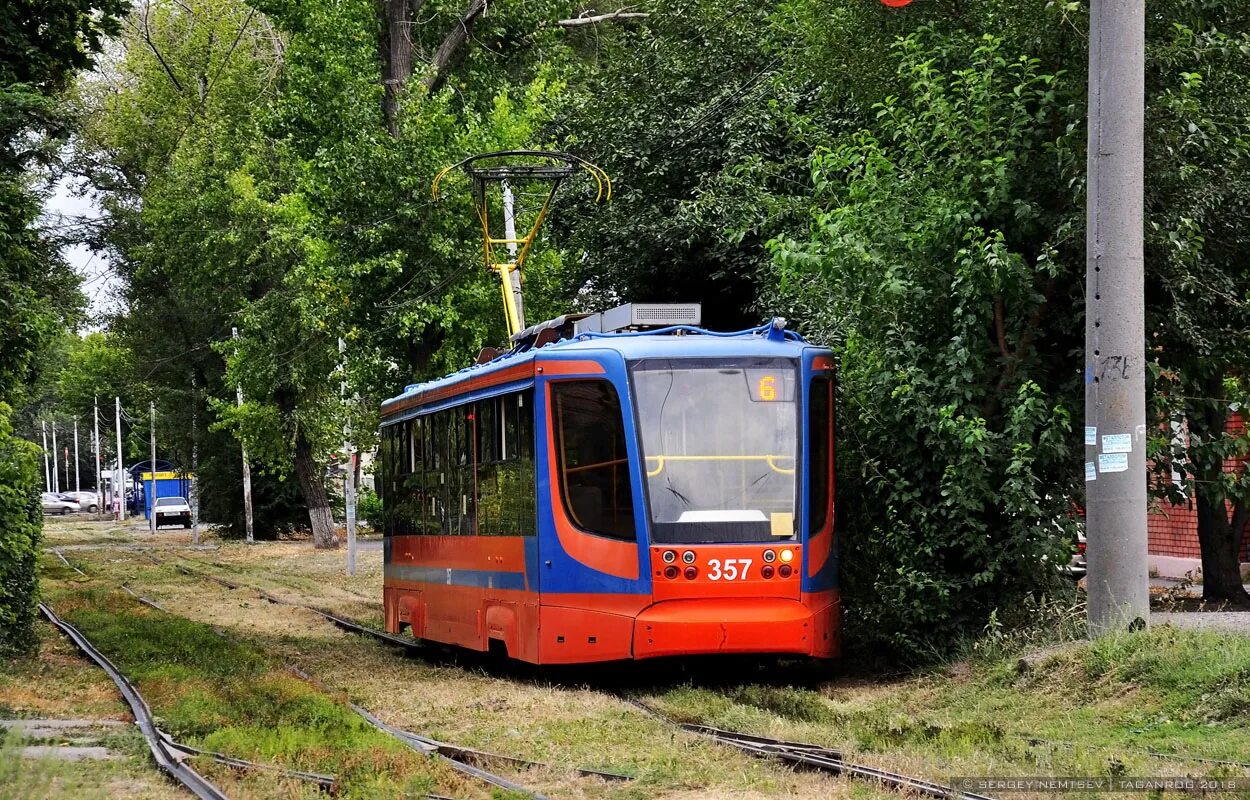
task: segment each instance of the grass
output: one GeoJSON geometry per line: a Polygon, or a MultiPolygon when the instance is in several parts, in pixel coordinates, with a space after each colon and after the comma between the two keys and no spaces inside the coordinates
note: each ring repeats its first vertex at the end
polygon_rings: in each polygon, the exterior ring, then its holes
{"type": "MultiPolygon", "coordinates": [[[[217,738],[203,742],[245,758],[249,753],[226,748],[255,743],[255,727],[308,727],[313,724],[299,704],[277,704],[262,716],[255,700],[245,701],[262,719],[249,728],[234,709],[227,685],[234,670],[221,663],[193,669],[201,652],[221,647],[218,637],[146,631],[149,621],[160,622],[166,615],[140,607],[130,597],[102,590],[123,582],[205,629],[221,628],[231,640],[264,657],[267,664],[296,664],[330,686],[346,688],[351,698],[392,724],[455,743],[549,764],[550,769],[493,768],[519,783],[561,800],[584,798],[627,800],[713,796],[741,798],[846,796],[854,784],[820,775],[799,774],[672,731],[602,692],[559,686],[498,671],[482,659],[443,656],[430,660],[412,659],[364,637],[343,633],[305,610],[267,604],[248,588],[233,590],[179,573],[174,564],[185,563],[197,570],[363,618],[376,613],[378,604],[364,605],[356,594],[370,591],[349,579],[309,580],[342,569],[343,553],[315,553],[306,543],[249,546],[225,544],[219,552],[153,551],[166,563],[156,565],[128,551],[84,550],[77,561],[90,578],[55,570],[60,561],[44,561],[66,593],[55,605],[69,604],[71,621],[80,613],[107,616],[123,610],[118,639],[108,647],[133,650],[143,693],[161,698],[157,713],[191,733],[200,733],[184,720],[207,719],[215,712],[240,721],[218,728],[217,738]],[[633,775],[634,781],[613,783],[576,775],[575,766],[633,775]],[[184,672],[148,669],[149,648],[168,655],[184,672]],[[146,641],[134,647],[123,637],[140,633],[146,641]]],[[[263,748],[289,753],[294,745],[284,736],[259,737],[263,748]]],[[[380,566],[380,552],[362,553],[361,582],[369,581],[370,557],[380,566]]],[[[114,635],[92,619],[104,641],[114,635]]]]}
{"type": "MultiPolygon", "coordinates": [[[[22,755],[21,748],[27,745],[58,745],[66,743],[65,736],[45,742],[18,738],[13,732],[0,731],[0,796],[17,800],[63,797],[79,800],[102,800],[106,798],[176,800],[184,795],[159,774],[150,762],[145,743],[135,727],[128,724],[101,730],[97,721],[126,721],[130,719],[110,679],[100,670],[82,658],[57,630],[42,620],[35,627],[40,642],[33,653],[20,657],[0,660],[0,718],[80,719],[90,740],[77,743],[108,747],[114,757],[106,761],[70,762],[51,757],[32,758],[22,755]]],[[[74,738],[78,739],[85,731],[75,731],[74,738]]]]}
{"type": "Polygon", "coordinates": [[[1250,637],[1164,627],[1112,636],[1058,650],[1027,671],[1019,670],[1019,656],[994,648],[994,655],[884,681],[868,681],[848,676],[828,681],[813,689],[760,685],[715,689],[686,686],[651,694],[650,701],[683,720],[826,744],[848,751],[854,758],[880,764],[926,764],[919,772],[938,779],[949,774],[1031,775],[1246,775],[1243,769],[1185,761],[1185,757],[1247,761],[1250,753],[1250,637]],[[1170,758],[1151,757],[1151,751],[1173,754],[1170,758]]]}
{"type": "MultiPolygon", "coordinates": [[[[434,652],[416,659],[367,639],[339,631],[305,610],[267,604],[248,588],[233,590],[177,572],[175,563],[377,624],[380,619],[381,553],[362,550],[358,576],[343,576],[344,553],[314,551],[307,543],[223,544],[217,551],[190,551],[162,533],[155,542],[140,532],[129,544],[146,543],[165,564],[151,564],[132,551],[98,546],[69,554],[90,576],[81,578],[52,558],[43,562],[57,605],[125,656],[162,718],[196,743],[246,757],[350,775],[356,797],[400,793],[407,767],[389,769],[390,752],[378,749],[342,715],[342,698],[295,680],[280,667],[293,662],[393,724],[448,741],[550,764],[553,768],[501,773],[560,800],[720,797],[898,797],[870,785],[794,772],[668,729],[597,688],[600,678],[509,669],[480,658],[434,652]],[[175,612],[176,618],[140,607],[110,588],[124,582],[175,612]],[[602,783],[573,775],[575,765],[633,775],[627,783],[602,783]]],[[[848,659],[830,669],[783,662],[742,670],[711,660],[684,674],[647,661],[628,667],[626,681],[642,698],[680,719],[838,747],[856,760],[941,781],[950,775],[1219,775],[1225,768],[1185,761],[1181,755],[1250,761],[1250,640],[1211,632],[1161,628],[1060,648],[1019,670],[1020,653],[1072,638],[1081,629],[1081,614],[1024,609],[1037,623],[1026,629],[994,626],[956,662],[916,672],[881,671],[848,659]],[[1149,757],[1151,750],[1178,754],[1170,760],[1149,757]]],[[[272,796],[272,779],[234,779],[243,796],[272,796]]]]}
{"type": "MultiPolygon", "coordinates": [[[[58,592],[58,612],[78,628],[133,681],[152,707],[162,727],[182,742],[246,759],[336,775],[344,788],[340,796],[351,798],[421,794],[449,787],[463,794],[465,782],[444,766],[420,755],[372,727],[339,700],[291,675],[250,644],[218,636],[210,626],[151,610],[123,593],[97,588],[76,587],[72,592],[58,592]]],[[[251,781],[262,785],[272,777],[264,776],[251,781]]],[[[316,790],[308,786],[301,794],[316,795],[316,790]]]]}
{"type": "Polygon", "coordinates": [[[185,795],[148,765],[146,745],[136,728],[127,728],[104,737],[93,743],[107,746],[114,755],[110,760],[72,762],[50,757],[32,758],[21,755],[20,747],[37,743],[22,740],[15,736],[0,734],[0,786],[4,797],[13,800],[40,800],[51,797],[71,797],[77,800],[178,800],[185,795]]]}

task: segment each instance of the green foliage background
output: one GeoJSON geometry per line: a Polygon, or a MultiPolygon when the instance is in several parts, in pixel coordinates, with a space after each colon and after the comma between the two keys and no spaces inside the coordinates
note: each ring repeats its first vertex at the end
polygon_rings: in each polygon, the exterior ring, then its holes
{"type": "Polygon", "coordinates": [[[121,0],[57,0],[52,2],[12,1],[0,6],[0,654],[26,649],[34,644],[33,620],[37,591],[35,563],[41,532],[38,455],[33,445],[15,436],[11,419],[13,406],[26,404],[31,386],[38,384],[45,360],[65,328],[78,317],[83,300],[75,278],[60,259],[57,236],[34,227],[42,199],[38,181],[55,161],[70,124],[58,95],[99,48],[105,36],[115,31],[121,0]]]}
{"type": "MultiPolygon", "coordinates": [[[[648,19],[566,29],[554,23],[582,10],[564,1],[490,5],[438,91],[426,91],[427,61],[464,9],[449,0],[429,0],[409,26],[417,64],[400,97],[396,136],[386,131],[377,4],[360,0],[191,0],[135,7],[117,55],[73,90],[73,106],[82,122],[72,165],[99,192],[109,217],[90,237],[121,275],[123,311],[108,321],[108,347],[76,359],[84,376],[42,383],[41,401],[79,410],[94,393],[126,395],[133,411],[156,401],[163,445],[187,465],[195,412],[206,515],[240,530],[239,441],[255,458],[264,534],[307,524],[307,499],[293,485],[301,457],[319,476],[349,428],[359,448],[372,447],[378,403],[412,381],[456,370],[505,337],[493,277],[481,269],[477,223],[463,185],[432,199],[429,184],[440,168],[479,151],[521,147],[568,149],[604,167],[616,182],[613,202],[596,208],[586,186],[570,185],[526,270],[530,320],[632,300],[702,301],[708,326],[735,330],[777,313],[840,355],[838,502],[848,616],[859,640],[922,652],[995,621],[1028,615],[1037,596],[1067,596],[1061,573],[1080,522],[1084,205],[1087,2],[980,0],[892,9],[864,0],[662,0],[648,5],[648,19]]],[[[1226,558],[1250,505],[1250,478],[1220,472],[1225,459],[1245,459],[1250,439],[1224,433],[1229,411],[1250,400],[1244,358],[1250,322],[1246,252],[1250,233],[1250,7],[1221,0],[1163,0],[1148,9],[1147,288],[1154,425],[1186,420],[1188,438],[1155,437],[1156,494],[1205,508],[1204,541],[1226,558]]],[[[0,375],[21,375],[30,362],[29,348],[0,360],[0,375]]],[[[66,324],[39,314],[13,338],[66,324]]]]}

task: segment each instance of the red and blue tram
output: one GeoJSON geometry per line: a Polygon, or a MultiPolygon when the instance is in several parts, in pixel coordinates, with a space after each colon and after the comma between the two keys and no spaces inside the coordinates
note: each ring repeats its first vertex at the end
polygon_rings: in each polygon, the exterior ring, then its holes
{"type": "Polygon", "coordinates": [[[682,325],[647,331],[575,331],[567,317],[521,333],[513,351],[444,378],[413,386],[383,404],[379,483],[384,506],[384,605],[386,630],[481,651],[498,650],[528,663],[557,664],[719,653],[838,656],[841,644],[834,517],[834,363],[831,351],[807,343],[780,320],[746,332],[718,333],[682,325]]]}

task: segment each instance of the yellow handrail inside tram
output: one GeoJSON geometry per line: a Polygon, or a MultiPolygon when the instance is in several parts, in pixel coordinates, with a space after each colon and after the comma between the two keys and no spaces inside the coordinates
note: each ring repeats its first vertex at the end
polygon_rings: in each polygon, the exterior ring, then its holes
{"type": "Polygon", "coordinates": [[[667,462],[702,461],[752,461],[765,460],[773,471],[783,474],[795,474],[795,468],[783,468],[777,464],[777,460],[787,460],[794,461],[794,456],[775,454],[767,454],[763,455],[740,455],[724,456],[702,455],[671,455],[645,456],[645,462],[658,462],[658,466],[653,470],[647,469],[647,477],[657,477],[664,469],[667,462]]]}

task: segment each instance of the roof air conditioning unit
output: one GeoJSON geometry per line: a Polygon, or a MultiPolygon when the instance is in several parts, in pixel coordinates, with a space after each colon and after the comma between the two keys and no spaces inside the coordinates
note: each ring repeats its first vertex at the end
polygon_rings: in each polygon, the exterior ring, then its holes
{"type": "Polygon", "coordinates": [[[633,303],[623,305],[613,309],[592,315],[575,323],[575,335],[587,332],[614,332],[660,328],[681,325],[698,326],[701,321],[701,303],[671,304],[649,303],[633,303]]]}

